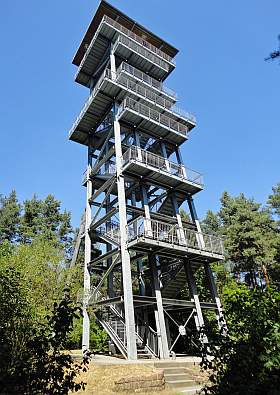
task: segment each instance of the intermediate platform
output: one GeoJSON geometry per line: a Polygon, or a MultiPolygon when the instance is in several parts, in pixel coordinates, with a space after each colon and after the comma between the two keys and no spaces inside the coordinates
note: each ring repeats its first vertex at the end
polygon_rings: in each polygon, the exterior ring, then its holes
{"type": "Polygon", "coordinates": [[[188,193],[192,195],[202,190],[203,188],[203,179],[201,174],[185,167],[185,166],[175,163],[158,155],[132,145],[123,155],[123,170],[124,174],[133,176],[134,175],[141,177],[152,184],[164,186],[167,188],[172,188],[178,192],[179,191],[186,194],[188,193]]]}
{"type": "MultiPolygon", "coordinates": [[[[163,96],[139,84],[134,77],[128,78],[121,67],[118,72],[114,73],[109,69],[105,69],[103,72],[73,125],[69,133],[69,139],[76,142],[87,145],[89,133],[94,133],[97,128],[108,112],[114,100],[121,102],[118,112],[118,118],[130,124],[136,125],[147,132],[156,137],[162,137],[168,142],[179,145],[183,143],[188,138],[187,134],[196,124],[195,117],[191,114],[177,108],[173,108],[171,102],[163,96]]],[[[93,143],[99,144],[98,138],[93,143]]]]}

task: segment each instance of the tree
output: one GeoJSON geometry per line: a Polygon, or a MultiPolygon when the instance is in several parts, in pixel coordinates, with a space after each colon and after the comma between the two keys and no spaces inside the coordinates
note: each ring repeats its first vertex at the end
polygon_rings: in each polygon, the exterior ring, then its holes
{"type": "Polygon", "coordinates": [[[11,242],[14,242],[18,240],[19,236],[18,231],[19,233],[19,224],[20,220],[21,206],[18,202],[15,191],[12,191],[8,197],[0,195],[0,242],[7,240],[11,242]]]}
{"type": "Polygon", "coordinates": [[[48,195],[45,200],[38,200],[35,194],[31,200],[26,200],[23,205],[23,213],[20,224],[20,231],[21,241],[25,243],[29,243],[36,238],[40,238],[51,242],[56,245],[62,245],[65,249],[68,254],[72,243],[72,236],[73,230],[70,221],[71,218],[69,213],[65,211],[61,213],[61,205],[59,201],[55,199],[53,195],[48,195]]]}
{"type": "Polygon", "coordinates": [[[202,350],[203,359],[201,365],[206,370],[211,370],[210,383],[204,387],[205,394],[218,395],[275,395],[279,394],[280,380],[280,319],[279,315],[280,299],[280,292],[272,288],[263,292],[259,289],[251,289],[243,285],[233,285],[224,292],[224,305],[229,335],[225,336],[220,335],[208,336],[209,342],[202,350]]]}
{"type": "Polygon", "coordinates": [[[280,183],[279,183],[274,187],[272,188],[273,192],[270,196],[269,194],[268,203],[268,204],[273,214],[276,215],[279,221],[279,226],[280,224],[280,183]]]}
{"type": "Polygon", "coordinates": [[[0,368],[0,382],[1,394],[24,394],[29,395],[34,394],[68,394],[69,390],[77,390],[84,388],[85,384],[76,380],[81,369],[85,370],[86,360],[81,363],[74,362],[71,356],[63,352],[67,336],[73,326],[73,318],[78,319],[80,310],[71,302],[68,291],[65,289],[64,298],[59,304],[55,304],[51,315],[46,317],[46,323],[38,325],[33,319],[27,292],[28,284],[14,268],[8,267],[0,267],[0,357],[1,361],[0,368]]]}
{"type": "Polygon", "coordinates": [[[279,287],[280,287],[280,183],[279,183],[274,187],[272,188],[273,192],[269,197],[268,200],[268,205],[269,209],[271,212],[272,216],[276,218],[276,229],[275,233],[276,247],[276,252],[275,263],[272,267],[270,271],[270,275],[273,282],[279,287]]]}
{"type": "Polygon", "coordinates": [[[206,214],[206,216],[202,222],[202,228],[203,232],[211,234],[218,234],[218,236],[221,232],[221,221],[218,215],[218,214],[213,213],[211,210],[208,210],[206,214]]]}
{"type": "Polygon", "coordinates": [[[253,199],[248,199],[242,194],[236,197],[232,197],[226,192],[222,195],[221,202],[221,208],[218,214],[221,221],[222,226],[221,230],[225,237],[225,246],[227,254],[227,258],[235,264],[235,270],[238,272],[242,271],[250,273],[251,284],[255,286],[257,281],[255,275],[256,272],[262,269],[267,280],[267,268],[273,264],[276,251],[275,228],[275,223],[271,217],[268,209],[262,208],[260,204],[255,202],[253,199]]]}

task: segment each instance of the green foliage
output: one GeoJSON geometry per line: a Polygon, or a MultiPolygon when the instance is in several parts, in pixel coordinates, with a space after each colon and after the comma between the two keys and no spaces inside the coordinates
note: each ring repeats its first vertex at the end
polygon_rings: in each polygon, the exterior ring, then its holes
{"type": "Polygon", "coordinates": [[[222,224],[222,230],[225,237],[225,246],[229,260],[235,263],[236,270],[245,271],[257,270],[263,265],[271,265],[274,259],[275,251],[274,224],[268,210],[261,208],[261,205],[257,203],[252,199],[247,199],[242,193],[237,197],[231,197],[226,191],[221,198],[221,207],[219,214],[222,224]]]}
{"type": "MultiPolygon", "coordinates": [[[[90,321],[91,322],[90,329],[90,349],[94,352],[104,352],[108,350],[108,336],[106,332],[97,325],[95,317],[92,313],[90,321]]],[[[67,339],[66,347],[69,349],[80,349],[82,345],[82,321],[77,319],[73,321],[73,327],[72,331],[68,334],[67,339]]]]}
{"type": "Polygon", "coordinates": [[[6,243],[2,244],[0,251],[0,268],[12,268],[20,273],[22,281],[29,286],[26,291],[30,306],[34,315],[34,319],[40,320],[47,315],[53,305],[53,303],[59,299],[67,282],[71,282],[71,289],[75,295],[79,286],[79,278],[77,275],[78,268],[70,269],[66,269],[62,250],[57,248],[50,242],[42,240],[36,240],[30,244],[10,246],[6,243]]]}
{"type": "Polygon", "coordinates": [[[221,228],[221,221],[218,215],[214,213],[210,210],[208,210],[206,214],[206,216],[201,225],[202,227],[203,232],[210,234],[220,234],[221,228]]]}
{"type": "Polygon", "coordinates": [[[0,195],[0,243],[6,240],[13,242],[17,241],[19,237],[19,231],[20,217],[21,207],[17,199],[15,191],[12,191],[9,196],[5,197],[5,196],[0,195]]]}
{"type": "Polygon", "coordinates": [[[277,394],[280,386],[280,334],[279,330],[280,324],[279,314],[280,300],[280,293],[272,288],[263,293],[258,289],[251,290],[247,287],[234,285],[227,289],[224,294],[224,302],[229,336],[208,336],[210,342],[203,350],[202,368],[211,370],[210,383],[205,389],[205,394],[220,395],[239,395],[244,394],[251,395],[277,394]]]}
{"type": "Polygon", "coordinates": [[[40,200],[35,195],[32,199],[24,201],[23,205],[19,204],[16,196],[16,192],[12,191],[8,197],[0,196],[0,242],[7,240],[13,243],[30,243],[35,240],[39,239],[51,242],[55,246],[64,248],[65,257],[71,253],[72,241],[72,235],[73,231],[70,222],[70,213],[65,211],[61,213],[61,205],[59,201],[55,199],[52,195],[48,195],[45,199],[40,200]]]}
{"type": "Polygon", "coordinates": [[[277,216],[279,221],[278,223],[280,226],[280,183],[279,183],[274,187],[272,188],[273,192],[270,196],[269,194],[268,203],[268,204],[273,214],[277,216]]]}
{"type": "Polygon", "coordinates": [[[0,386],[2,394],[68,394],[69,390],[77,390],[83,388],[85,384],[76,380],[80,371],[86,369],[86,360],[82,364],[73,361],[71,356],[63,352],[67,335],[71,330],[73,325],[73,318],[78,319],[80,311],[74,306],[66,291],[64,298],[59,304],[55,304],[51,315],[46,318],[46,322],[39,324],[33,318],[33,314],[28,295],[28,283],[22,279],[21,274],[13,267],[2,267],[0,269],[0,303],[1,307],[0,314],[0,386]]]}

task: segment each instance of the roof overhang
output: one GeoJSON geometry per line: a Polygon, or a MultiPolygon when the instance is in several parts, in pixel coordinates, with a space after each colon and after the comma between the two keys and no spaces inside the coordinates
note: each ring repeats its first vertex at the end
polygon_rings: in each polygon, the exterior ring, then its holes
{"type": "Polygon", "coordinates": [[[159,37],[152,33],[147,29],[120,11],[105,0],[101,0],[99,5],[94,16],[76,53],[73,59],[72,63],[77,66],[79,66],[81,62],[86,51],[87,47],[90,43],[104,15],[106,15],[113,19],[118,21],[122,25],[136,34],[143,38],[150,43],[173,58],[178,52],[178,49],[177,49],[159,37]]]}

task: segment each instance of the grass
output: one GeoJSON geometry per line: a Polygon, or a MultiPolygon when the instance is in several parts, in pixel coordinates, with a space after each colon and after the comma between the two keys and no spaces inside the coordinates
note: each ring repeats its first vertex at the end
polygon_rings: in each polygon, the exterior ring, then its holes
{"type": "MultiPolygon", "coordinates": [[[[86,373],[82,373],[80,377],[83,381],[87,383],[85,391],[79,391],[74,394],[81,395],[112,395],[117,393],[114,390],[114,384],[115,380],[119,379],[126,376],[143,376],[144,374],[148,374],[152,372],[153,368],[143,365],[94,365],[94,363],[91,363],[89,369],[86,373]]],[[[179,393],[170,389],[166,389],[166,390],[158,392],[150,392],[149,395],[179,395],[179,393]]],[[[118,392],[118,395],[127,395],[135,392],[127,393],[129,392],[123,393],[118,392]]],[[[149,394],[146,391],[145,395],[149,394]]]]}

